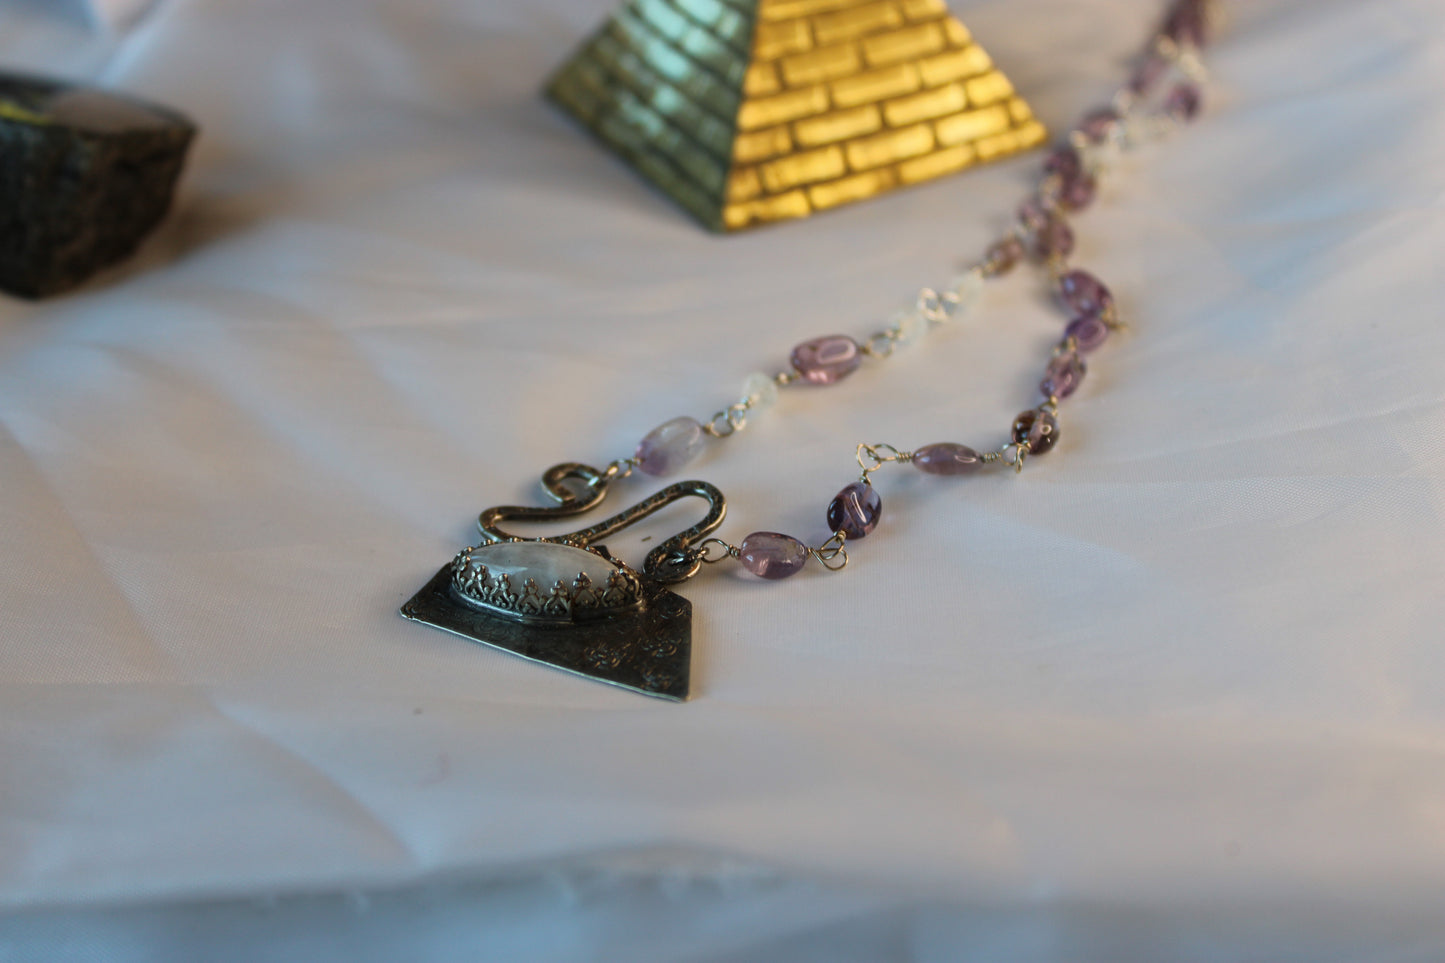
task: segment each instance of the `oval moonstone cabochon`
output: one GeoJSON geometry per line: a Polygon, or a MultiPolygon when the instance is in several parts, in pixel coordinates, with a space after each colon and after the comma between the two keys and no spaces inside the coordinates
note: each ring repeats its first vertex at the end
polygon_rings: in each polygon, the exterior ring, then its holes
{"type": "Polygon", "coordinates": [[[642,600],[641,587],[635,575],[595,553],[564,544],[543,542],[500,542],[469,549],[459,554],[453,565],[453,588],[468,602],[516,618],[573,621],[633,608],[642,600]]]}

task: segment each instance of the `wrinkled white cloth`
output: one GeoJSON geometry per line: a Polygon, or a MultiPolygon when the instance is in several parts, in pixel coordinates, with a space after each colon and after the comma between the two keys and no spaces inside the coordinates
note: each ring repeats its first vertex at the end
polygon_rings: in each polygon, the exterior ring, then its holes
{"type": "Polygon", "coordinates": [[[86,0],[87,9],[94,21],[102,25],[120,28],[129,27],[143,16],[157,0],[86,0]]]}
{"type": "MultiPolygon", "coordinates": [[[[1445,414],[1444,276],[1445,8],[1435,0],[1239,0],[1215,50],[1205,118],[1120,167],[1079,227],[1078,261],[1111,283],[1131,330],[1094,355],[1085,387],[1065,407],[1061,445],[1020,475],[934,480],[902,468],[878,475],[885,517],[844,571],[771,584],[714,570],[679,590],[694,603],[694,701],[679,707],[576,679],[399,619],[395,609],[463,544],[481,507],[536,499],[540,470],[564,459],[606,463],[668,417],[711,414],[806,336],[872,331],[923,284],[940,284],[1005,226],[1039,162],[1026,157],[804,221],[723,239],[703,232],[536,96],[541,80],[608,11],[613,0],[175,0],[126,33],[90,37],[32,4],[0,5],[0,60],[114,84],[189,112],[204,129],[174,216],[134,263],[59,301],[0,303],[0,899],[0,947],[49,959],[264,959],[251,915],[272,920],[314,959],[1440,959],[1445,938],[1445,414]],[[370,914],[288,901],[287,894],[380,892],[422,883],[443,888],[433,901],[390,895],[370,914]],[[282,899],[270,909],[178,910],[199,898],[282,899]],[[320,925],[357,932],[322,947],[304,934],[320,925]]],[[[976,317],[827,391],[798,390],[693,467],[729,494],[728,538],[767,528],[819,540],[826,501],[854,476],[857,442],[994,444],[1027,404],[1061,319],[1029,272],[991,287],[976,317]]],[[[955,9],[1054,129],[1106,98],[1157,13],[1153,0],[958,0],[955,9]]],[[[683,507],[613,545],[634,562],[652,538],[691,523],[683,507]]],[[[616,506],[652,490],[630,482],[616,506]]]]}

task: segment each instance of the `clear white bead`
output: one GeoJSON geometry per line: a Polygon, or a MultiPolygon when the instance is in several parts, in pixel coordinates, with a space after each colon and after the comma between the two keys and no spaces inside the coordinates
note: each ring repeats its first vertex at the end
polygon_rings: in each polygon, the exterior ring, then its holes
{"type": "Polygon", "coordinates": [[[915,303],[916,310],[925,320],[937,322],[945,320],[946,310],[939,294],[930,288],[923,288],[920,293],[915,303]]]}
{"type": "Polygon", "coordinates": [[[1079,150],[1082,161],[1086,169],[1098,176],[1106,175],[1113,166],[1118,162],[1121,152],[1120,144],[1112,137],[1099,143],[1085,143],[1079,150]]]}
{"type": "Polygon", "coordinates": [[[752,411],[760,412],[772,407],[776,403],[778,396],[778,387],[773,376],[760,372],[755,372],[747,377],[743,384],[741,401],[749,406],[752,411]]]}
{"type": "Polygon", "coordinates": [[[1156,116],[1149,114],[1136,113],[1125,117],[1120,126],[1123,142],[1127,150],[1157,142],[1167,131],[1166,123],[1156,116]]]}
{"type": "Polygon", "coordinates": [[[890,321],[889,330],[895,332],[895,340],[899,345],[908,346],[917,343],[927,332],[928,322],[919,311],[902,311],[894,315],[890,321]]]}
{"type": "Polygon", "coordinates": [[[970,312],[976,307],[984,292],[986,280],[983,271],[979,268],[975,267],[955,277],[952,283],[953,292],[957,298],[957,306],[954,317],[961,317],[970,312]]]}

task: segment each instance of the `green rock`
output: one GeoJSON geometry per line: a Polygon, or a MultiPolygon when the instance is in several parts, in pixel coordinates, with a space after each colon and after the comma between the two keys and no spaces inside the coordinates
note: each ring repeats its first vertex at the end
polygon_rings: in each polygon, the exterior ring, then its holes
{"type": "Polygon", "coordinates": [[[189,120],[172,111],[88,87],[0,72],[0,289],[26,298],[41,298],[74,288],[102,269],[129,257],[167,213],[196,128],[189,120]]]}

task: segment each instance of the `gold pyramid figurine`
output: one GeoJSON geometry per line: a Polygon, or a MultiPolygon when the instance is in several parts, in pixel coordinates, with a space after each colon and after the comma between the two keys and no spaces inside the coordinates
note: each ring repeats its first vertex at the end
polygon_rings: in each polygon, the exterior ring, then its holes
{"type": "Polygon", "coordinates": [[[625,0],[621,7],[548,82],[547,95],[712,230],[729,231],[808,214],[956,171],[1038,145],[1047,137],[1042,125],[943,0],[625,0]]]}

